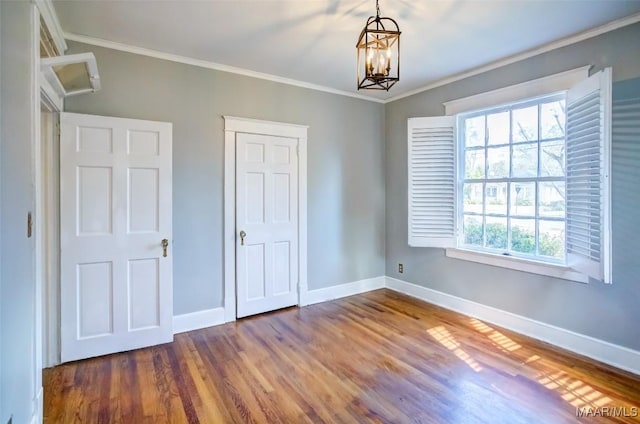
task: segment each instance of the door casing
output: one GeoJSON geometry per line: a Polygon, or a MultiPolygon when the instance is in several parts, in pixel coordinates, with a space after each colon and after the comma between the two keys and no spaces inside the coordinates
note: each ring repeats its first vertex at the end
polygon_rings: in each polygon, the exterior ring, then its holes
{"type": "Polygon", "coordinates": [[[60,324],[59,303],[59,189],[59,114],[60,110],[43,89],[41,100],[41,126],[40,143],[36,152],[36,160],[39,164],[36,168],[36,272],[41,281],[41,298],[39,302],[43,310],[42,319],[43,367],[50,367],[60,363],[59,348],[59,328],[60,324]]]}
{"type": "Polygon", "coordinates": [[[307,140],[308,126],[229,116],[224,116],[225,131],[224,152],[224,223],[223,241],[224,273],[223,277],[224,283],[223,303],[225,322],[236,321],[236,181],[236,133],[244,133],[294,138],[298,140],[298,267],[297,283],[298,289],[298,305],[303,306],[308,288],[307,283],[307,140]]]}

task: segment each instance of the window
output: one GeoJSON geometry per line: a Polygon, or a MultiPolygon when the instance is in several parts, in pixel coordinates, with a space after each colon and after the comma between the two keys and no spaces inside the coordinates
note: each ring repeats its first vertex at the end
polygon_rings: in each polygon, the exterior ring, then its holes
{"type": "Polygon", "coordinates": [[[450,116],[408,119],[409,229],[409,246],[446,247],[448,256],[586,282],[589,277],[611,283],[610,251],[609,149],[610,137],[611,71],[607,69],[587,78],[586,67],[547,78],[444,104],[450,116]]]}
{"type": "Polygon", "coordinates": [[[497,108],[460,114],[457,123],[461,155],[459,176],[462,189],[459,193],[459,209],[462,215],[462,230],[459,242],[460,246],[497,253],[559,263],[564,260],[565,241],[565,140],[566,102],[564,94],[539,98],[497,108]]]}

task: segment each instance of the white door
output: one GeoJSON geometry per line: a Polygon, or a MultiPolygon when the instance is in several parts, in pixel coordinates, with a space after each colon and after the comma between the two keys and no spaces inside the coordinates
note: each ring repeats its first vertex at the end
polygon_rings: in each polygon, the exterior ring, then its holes
{"type": "Polygon", "coordinates": [[[238,133],[236,143],[236,221],[237,239],[236,244],[237,316],[242,317],[286,307],[297,305],[298,247],[298,171],[297,139],[265,135],[238,133]]]}
{"type": "Polygon", "coordinates": [[[64,362],[172,341],[172,261],[170,245],[172,233],[172,125],[168,123],[66,113],[61,113],[60,161],[61,327],[61,358],[64,362]]]}

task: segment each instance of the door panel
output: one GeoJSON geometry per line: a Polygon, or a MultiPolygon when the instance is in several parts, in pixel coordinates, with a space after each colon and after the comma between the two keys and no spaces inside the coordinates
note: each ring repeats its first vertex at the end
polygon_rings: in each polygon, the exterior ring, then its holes
{"type": "Polygon", "coordinates": [[[237,280],[237,316],[242,317],[298,304],[297,283],[294,278],[298,273],[298,221],[297,217],[298,199],[298,160],[296,151],[297,139],[264,135],[238,133],[236,143],[236,225],[238,234],[243,230],[246,234],[243,241],[238,235],[236,248],[237,280]]]}
{"type": "Polygon", "coordinates": [[[79,135],[76,140],[76,152],[109,153],[113,153],[113,134],[111,128],[97,128],[90,126],[82,126],[78,128],[79,132],[79,135]]]}
{"type": "Polygon", "coordinates": [[[86,263],[77,265],[77,287],[79,302],[78,301],[80,319],[79,338],[93,337],[112,334],[113,330],[113,306],[112,301],[113,281],[112,262],[102,262],[100,263],[86,263]]]}
{"type": "Polygon", "coordinates": [[[246,260],[243,265],[246,271],[246,291],[247,293],[246,300],[250,301],[252,300],[265,298],[267,291],[266,292],[265,269],[265,244],[254,244],[246,246],[246,260]]]}
{"type": "Polygon", "coordinates": [[[127,140],[127,153],[131,155],[135,155],[158,156],[160,153],[160,134],[156,131],[137,131],[133,130],[129,132],[129,136],[127,140]]]}
{"type": "Polygon", "coordinates": [[[290,271],[291,258],[290,251],[290,247],[291,243],[286,240],[284,241],[274,242],[273,247],[274,280],[274,295],[279,295],[286,294],[292,291],[290,271]]]}
{"type": "Polygon", "coordinates": [[[85,236],[104,234],[111,234],[112,230],[112,167],[95,167],[79,166],[77,169],[77,181],[78,189],[77,216],[78,234],[85,236]]]}
{"type": "Polygon", "coordinates": [[[139,233],[158,232],[159,201],[159,173],[157,168],[128,168],[128,233],[139,233]]]}
{"type": "Polygon", "coordinates": [[[128,275],[129,301],[129,330],[143,329],[160,325],[160,306],[157,301],[160,299],[159,290],[160,277],[159,274],[159,261],[157,257],[150,259],[129,260],[128,265],[129,272],[128,275]]]}
{"type": "Polygon", "coordinates": [[[172,324],[172,256],[163,257],[162,238],[171,239],[171,132],[171,124],[118,118],[63,113],[60,117],[61,124],[60,157],[61,241],[61,358],[63,362],[171,341],[173,337],[172,324]]]}

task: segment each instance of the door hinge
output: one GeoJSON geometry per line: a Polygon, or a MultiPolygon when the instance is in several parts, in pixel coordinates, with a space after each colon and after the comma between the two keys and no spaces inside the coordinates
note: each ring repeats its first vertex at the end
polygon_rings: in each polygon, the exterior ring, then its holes
{"type": "Polygon", "coordinates": [[[32,229],[33,225],[32,214],[31,212],[28,212],[27,219],[27,237],[30,238],[31,238],[32,234],[32,229]]]}

